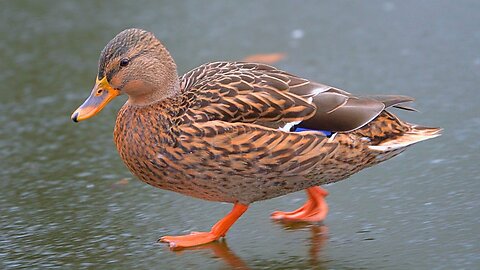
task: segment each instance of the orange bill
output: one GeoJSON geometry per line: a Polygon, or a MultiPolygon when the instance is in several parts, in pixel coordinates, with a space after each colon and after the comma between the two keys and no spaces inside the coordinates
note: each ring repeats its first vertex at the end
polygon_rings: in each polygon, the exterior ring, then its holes
{"type": "Polygon", "coordinates": [[[89,118],[95,115],[99,112],[113,99],[117,96],[120,95],[120,91],[115,89],[111,87],[105,76],[104,78],[100,80],[97,77],[96,83],[90,95],[80,107],[72,114],[71,118],[74,122],[78,122],[89,118]]]}

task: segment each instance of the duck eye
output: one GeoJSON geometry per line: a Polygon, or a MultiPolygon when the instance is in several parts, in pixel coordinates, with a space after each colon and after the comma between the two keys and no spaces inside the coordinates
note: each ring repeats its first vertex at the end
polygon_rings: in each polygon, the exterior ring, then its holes
{"type": "Polygon", "coordinates": [[[124,67],[128,65],[130,61],[130,60],[126,58],[122,58],[124,59],[121,59],[120,64],[121,67],[124,67]]]}

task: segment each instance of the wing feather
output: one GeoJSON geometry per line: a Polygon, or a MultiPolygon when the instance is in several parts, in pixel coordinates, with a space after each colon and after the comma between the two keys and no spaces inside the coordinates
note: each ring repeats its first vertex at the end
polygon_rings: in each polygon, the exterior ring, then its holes
{"type": "Polygon", "coordinates": [[[388,95],[357,97],[343,90],[308,80],[288,73],[265,64],[236,62],[216,62],[203,65],[185,74],[181,79],[181,86],[184,92],[184,99],[183,104],[188,104],[188,109],[183,111],[181,117],[181,123],[203,122],[218,120],[232,123],[236,122],[249,123],[277,129],[285,126],[289,123],[299,123],[298,127],[317,130],[326,130],[334,132],[348,132],[362,127],[379,115],[385,108],[392,107],[408,110],[413,109],[400,103],[412,101],[411,97],[388,95]]]}
{"type": "MultiPolygon", "coordinates": [[[[288,122],[301,121],[310,117],[315,113],[316,107],[308,100],[308,96],[302,96],[290,91],[290,89],[305,87],[311,83],[307,80],[296,77],[267,65],[249,63],[217,62],[204,65],[185,74],[181,79],[184,96],[191,96],[190,105],[182,117],[182,123],[219,120],[227,122],[260,123],[269,123],[274,126],[280,126],[288,122]]],[[[312,83],[311,88],[316,88],[312,83]]]]}
{"type": "MultiPolygon", "coordinates": [[[[224,172],[228,175],[241,173],[244,178],[256,178],[263,173],[273,178],[298,176],[305,175],[313,168],[334,152],[338,146],[338,142],[331,142],[325,137],[312,132],[300,133],[292,133],[275,130],[251,124],[237,123],[229,123],[217,120],[180,126],[180,143],[186,147],[195,146],[195,156],[204,156],[215,157],[219,159],[227,159],[234,163],[235,170],[224,172]]],[[[181,163],[196,162],[190,159],[186,159],[181,163]]],[[[222,168],[227,171],[232,168],[222,168]]],[[[188,152],[192,149],[184,149],[188,152]]]]}

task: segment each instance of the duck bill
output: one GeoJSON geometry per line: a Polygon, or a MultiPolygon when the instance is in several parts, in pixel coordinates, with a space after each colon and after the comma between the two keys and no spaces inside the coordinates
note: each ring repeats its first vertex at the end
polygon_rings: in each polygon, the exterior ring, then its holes
{"type": "Polygon", "coordinates": [[[71,118],[74,122],[78,122],[89,118],[95,115],[101,111],[109,102],[117,96],[120,95],[120,91],[115,89],[111,87],[105,76],[103,79],[99,80],[97,79],[96,83],[90,95],[80,107],[72,114],[71,118]]]}

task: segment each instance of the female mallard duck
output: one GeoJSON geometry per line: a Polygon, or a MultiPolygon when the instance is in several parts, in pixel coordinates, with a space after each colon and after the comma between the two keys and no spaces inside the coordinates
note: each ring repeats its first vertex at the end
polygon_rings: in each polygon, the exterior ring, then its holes
{"type": "Polygon", "coordinates": [[[207,200],[234,203],[233,210],[213,226],[210,232],[194,233],[183,236],[166,236],[159,239],[175,247],[188,247],[207,243],[223,237],[236,220],[246,211],[250,203],[306,189],[309,199],[301,208],[292,212],[274,212],[271,218],[298,221],[322,221],[329,210],[323,198],[329,193],[317,186],[342,180],[363,169],[388,159],[398,154],[411,144],[440,135],[440,129],[413,125],[402,121],[385,109],[390,107],[411,110],[401,104],[413,100],[409,97],[388,95],[359,97],[339,89],[304,79],[264,64],[236,62],[218,62],[205,64],[192,70],[179,78],[174,61],[167,50],[153,34],[139,29],[129,29],[120,33],[109,42],[101,53],[96,84],[87,100],[73,113],[72,118],[75,122],[89,118],[96,114],[117,95],[128,94],[128,100],[118,113],[114,134],[114,138],[119,154],[132,173],[150,185],[207,200]]]}

